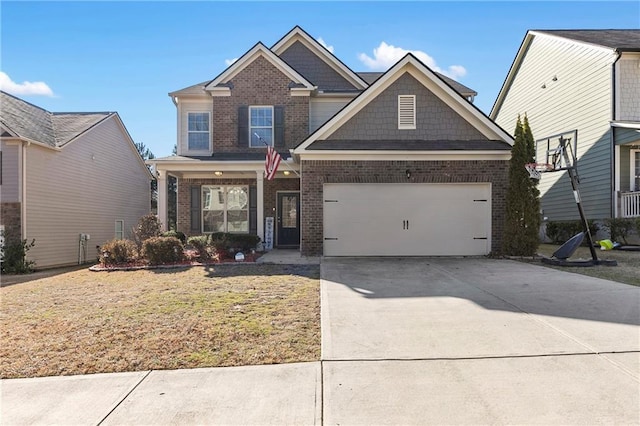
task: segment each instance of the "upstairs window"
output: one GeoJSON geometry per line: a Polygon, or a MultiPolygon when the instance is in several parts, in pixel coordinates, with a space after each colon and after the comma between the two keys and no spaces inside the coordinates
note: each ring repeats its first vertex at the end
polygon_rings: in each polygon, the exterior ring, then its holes
{"type": "Polygon", "coordinates": [[[209,112],[190,112],[188,115],[188,150],[193,151],[209,151],[209,112]]]}
{"type": "Polygon", "coordinates": [[[249,106],[249,118],[250,144],[251,147],[265,147],[265,144],[273,146],[273,132],[274,128],[273,123],[273,106],[249,106]],[[256,134],[260,136],[259,139],[256,134]]]}
{"type": "Polygon", "coordinates": [[[402,130],[409,129],[416,129],[416,100],[415,95],[398,95],[398,129],[402,130]]]}

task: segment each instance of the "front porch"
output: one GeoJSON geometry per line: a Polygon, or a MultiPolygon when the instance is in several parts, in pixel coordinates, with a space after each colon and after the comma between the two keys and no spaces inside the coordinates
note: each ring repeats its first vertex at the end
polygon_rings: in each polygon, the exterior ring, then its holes
{"type": "Polygon", "coordinates": [[[615,143],[615,196],[616,216],[621,218],[640,217],[640,123],[634,122],[617,122],[612,124],[614,133],[615,143]]]}
{"type": "Polygon", "coordinates": [[[176,230],[190,236],[221,232],[254,234],[259,236],[265,247],[293,248],[298,249],[300,244],[300,182],[297,175],[298,165],[290,161],[283,160],[274,179],[269,181],[264,178],[264,161],[216,161],[206,158],[176,157],[158,159],[154,162],[158,179],[158,216],[165,229],[169,223],[168,186],[168,176],[176,177],[177,182],[176,211],[175,216],[176,230]]]}

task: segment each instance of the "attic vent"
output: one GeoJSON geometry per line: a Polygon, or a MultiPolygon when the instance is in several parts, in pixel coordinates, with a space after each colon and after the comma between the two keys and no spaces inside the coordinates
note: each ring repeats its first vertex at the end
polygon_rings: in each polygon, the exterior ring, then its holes
{"type": "Polygon", "coordinates": [[[416,129],[415,97],[415,95],[398,95],[398,129],[416,129]]]}

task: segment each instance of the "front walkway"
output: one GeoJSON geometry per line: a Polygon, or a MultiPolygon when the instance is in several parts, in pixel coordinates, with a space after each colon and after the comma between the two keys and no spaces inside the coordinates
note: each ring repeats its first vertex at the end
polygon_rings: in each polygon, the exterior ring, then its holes
{"type": "Polygon", "coordinates": [[[298,249],[274,249],[267,252],[257,259],[257,263],[289,264],[320,264],[320,257],[303,257],[298,249]]]}

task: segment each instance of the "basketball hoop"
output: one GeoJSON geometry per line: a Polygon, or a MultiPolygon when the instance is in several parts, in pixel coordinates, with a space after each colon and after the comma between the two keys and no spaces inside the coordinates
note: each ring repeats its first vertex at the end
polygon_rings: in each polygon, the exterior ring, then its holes
{"type": "Polygon", "coordinates": [[[526,163],[525,168],[529,174],[531,179],[541,180],[541,173],[550,171],[554,170],[553,165],[546,163],[526,163]]]}

